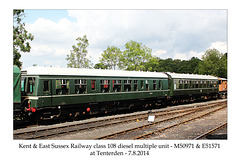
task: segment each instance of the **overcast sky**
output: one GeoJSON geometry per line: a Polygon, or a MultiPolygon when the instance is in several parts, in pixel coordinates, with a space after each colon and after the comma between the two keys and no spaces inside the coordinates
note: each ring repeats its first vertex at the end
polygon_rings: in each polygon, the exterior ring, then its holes
{"type": "Polygon", "coordinates": [[[65,59],[67,55],[75,44],[77,38],[86,35],[89,41],[88,52],[89,56],[91,56],[91,60],[94,64],[98,63],[100,55],[109,46],[115,46],[119,48],[123,51],[125,49],[124,45],[131,40],[139,42],[152,49],[152,54],[163,59],[169,58],[176,59],[187,60],[194,56],[200,58],[208,48],[215,48],[223,53],[227,52],[227,10],[25,10],[25,16],[24,20],[27,30],[34,35],[34,39],[30,44],[32,48],[30,53],[23,53],[21,60],[23,63],[23,68],[31,66],[36,63],[39,66],[59,66],[66,67],[67,63],[65,59]]]}

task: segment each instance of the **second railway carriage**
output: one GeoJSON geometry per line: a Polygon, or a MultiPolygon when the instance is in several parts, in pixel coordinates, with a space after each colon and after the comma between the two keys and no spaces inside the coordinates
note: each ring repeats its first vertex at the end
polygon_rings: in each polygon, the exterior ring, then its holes
{"type": "Polygon", "coordinates": [[[165,100],[169,94],[168,83],[168,77],[165,73],[155,72],[126,71],[110,70],[88,69],[66,68],[38,67],[30,67],[22,71],[22,88],[25,110],[29,112],[29,115],[38,115],[39,118],[50,117],[58,116],[65,113],[74,116],[72,117],[84,114],[113,111],[123,108],[128,108],[150,106],[158,101],[165,100]]]}
{"type": "Polygon", "coordinates": [[[224,97],[227,98],[227,79],[225,78],[218,78],[219,82],[219,97],[224,98],[224,97]]]}
{"type": "Polygon", "coordinates": [[[184,100],[185,97],[187,100],[196,99],[200,99],[206,97],[217,97],[218,95],[218,78],[213,76],[207,75],[186,74],[183,74],[173,73],[167,72],[166,74],[168,75],[169,79],[169,86],[170,90],[169,97],[173,98],[175,100],[184,100]]]}

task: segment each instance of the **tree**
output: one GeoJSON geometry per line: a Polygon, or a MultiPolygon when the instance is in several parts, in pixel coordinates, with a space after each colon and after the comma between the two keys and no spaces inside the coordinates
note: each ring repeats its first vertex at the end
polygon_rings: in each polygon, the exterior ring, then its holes
{"type": "Polygon", "coordinates": [[[227,78],[227,53],[226,53],[221,57],[220,62],[220,64],[219,77],[226,78],[227,78]]]}
{"type": "Polygon", "coordinates": [[[94,65],[94,69],[108,69],[108,66],[105,65],[101,63],[98,63],[94,65]]]}
{"type": "Polygon", "coordinates": [[[155,56],[151,57],[147,63],[145,63],[144,67],[145,65],[145,71],[149,71],[152,72],[160,70],[158,69],[159,65],[160,58],[159,58],[155,56]]]}
{"type": "Polygon", "coordinates": [[[100,60],[101,65],[107,69],[114,69],[115,71],[116,67],[120,66],[119,65],[120,57],[122,53],[119,48],[113,46],[109,47],[111,46],[108,46],[107,50],[103,51],[102,55],[101,53],[102,58],[100,60]]]}
{"type": "Polygon", "coordinates": [[[153,50],[147,47],[142,45],[142,43],[139,43],[135,41],[130,41],[125,44],[125,46],[126,50],[123,53],[120,59],[120,69],[133,70],[145,70],[145,68],[144,64],[149,61],[149,60],[152,56],[151,53],[152,51],[153,50]]]}
{"type": "Polygon", "coordinates": [[[148,62],[147,62],[144,64],[145,68],[146,71],[150,71],[165,72],[185,73],[196,73],[195,69],[196,70],[197,69],[199,62],[201,62],[202,61],[197,58],[193,57],[189,60],[185,60],[175,59],[174,60],[170,58],[164,60],[157,57],[151,57],[148,62]]]}
{"type": "Polygon", "coordinates": [[[227,61],[226,56],[224,59],[224,55],[221,53],[216,49],[210,49],[205,52],[206,53],[202,56],[202,60],[204,60],[199,64],[198,73],[200,74],[204,74],[216,76],[220,77],[224,77],[227,76],[223,74],[227,74],[227,61]]]}
{"type": "Polygon", "coordinates": [[[87,48],[89,44],[86,35],[84,35],[83,38],[80,37],[76,39],[77,42],[77,46],[73,45],[72,48],[74,49],[70,51],[70,54],[68,54],[66,59],[68,62],[67,67],[76,68],[90,68],[91,64],[91,61],[87,58],[87,54],[88,52],[86,48],[87,48]]]}
{"type": "Polygon", "coordinates": [[[22,22],[22,18],[23,19],[25,15],[24,14],[24,10],[14,10],[13,13],[13,64],[18,66],[20,68],[22,67],[22,63],[20,60],[21,56],[21,52],[30,52],[31,47],[29,43],[30,40],[31,42],[34,38],[34,36],[25,29],[25,23],[22,22]]]}
{"type": "Polygon", "coordinates": [[[197,74],[198,66],[201,62],[201,60],[196,57],[192,57],[189,61],[188,63],[189,69],[189,73],[191,73],[194,74],[192,73],[197,74]]]}

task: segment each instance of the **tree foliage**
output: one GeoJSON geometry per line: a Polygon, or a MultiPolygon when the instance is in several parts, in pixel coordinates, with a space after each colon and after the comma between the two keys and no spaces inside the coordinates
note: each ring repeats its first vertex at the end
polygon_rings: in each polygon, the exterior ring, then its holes
{"type": "Polygon", "coordinates": [[[125,49],[122,53],[118,48],[113,46],[109,47],[102,53],[102,57],[100,59],[100,63],[96,64],[93,68],[110,69],[114,69],[135,70],[163,72],[187,73],[192,74],[204,74],[227,78],[227,54],[221,54],[218,50],[214,49],[210,49],[206,51],[201,60],[196,57],[193,57],[189,60],[172,59],[170,58],[166,59],[162,59],[151,54],[152,50],[149,48],[135,41],[130,41],[125,44],[125,49]]]}
{"type": "Polygon", "coordinates": [[[167,72],[184,73],[197,73],[197,68],[200,61],[201,63],[201,60],[197,58],[193,57],[189,60],[182,60],[176,59],[174,60],[170,58],[164,60],[157,57],[153,57],[146,63],[145,64],[145,70],[148,71],[167,72]]]}
{"type": "Polygon", "coordinates": [[[121,56],[120,61],[121,62],[119,66],[120,69],[133,70],[145,70],[145,68],[144,64],[149,61],[152,56],[151,51],[152,53],[152,49],[151,49],[147,47],[141,43],[134,41],[130,41],[125,44],[125,50],[121,56]]]}
{"type": "Polygon", "coordinates": [[[221,53],[216,49],[210,49],[205,52],[206,53],[202,56],[202,60],[204,60],[199,64],[198,71],[199,74],[204,74],[216,76],[223,77],[227,78],[227,57],[225,53],[225,55],[221,53]]]}
{"type": "Polygon", "coordinates": [[[29,43],[30,40],[31,42],[34,38],[34,36],[25,29],[25,23],[22,22],[23,19],[25,15],[24,14],[24,10],[14,10],[13,13],[13,64],[18,66],[20,68],[22,67],[22,63],[20,60],[21,56],[21,52],[30,52],[31,47],[29,43]]]}
{"type": "Polygon", "coordinates": [[[83,38],[80,37],[76,39],[77,43],[77,45],[73,45],[72,48],[74,49],[70,51],[70,54],[67,54],[67,58],[66,59],[68,62],[67,67],[76,68],[90,68],[91,64],[91,62],[87,57],[87,52],[88,54],[87,48],[89,44],[86,35],[84,35],[83,38]]]}
{"type": "Polygon", "coordinates": [[[122,53],[119,48],[112,46],[108,46],[107,50],[103,51],[102,55],[101,53],[102,58],[100,59],[100,63],[101,63],[99,67],[105,69],[113,69],[115,70],[118,66],[119,68],[120,62],[119,63],[120,59],[122,53]]]}

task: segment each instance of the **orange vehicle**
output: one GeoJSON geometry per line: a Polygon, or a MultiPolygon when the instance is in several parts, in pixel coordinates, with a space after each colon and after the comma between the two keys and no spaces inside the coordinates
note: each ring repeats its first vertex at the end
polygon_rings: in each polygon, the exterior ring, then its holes
{"type": "Polygon", "coordinates": [[[227,98],[227,79],[225,78],[218,78],[219,82],[219,97],[223,98],[227,98]]]}

